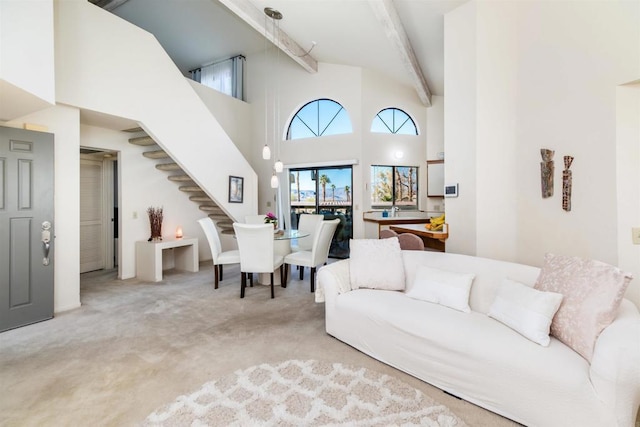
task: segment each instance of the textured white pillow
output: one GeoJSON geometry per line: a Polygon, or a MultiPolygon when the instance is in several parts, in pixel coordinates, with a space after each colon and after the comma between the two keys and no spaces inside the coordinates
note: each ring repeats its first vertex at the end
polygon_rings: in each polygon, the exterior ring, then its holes
{"type": "Polygon", "coordinates": [[[409,297],[446,306],[466,313],[470,312],[469,297],[472,283],[475,277],[475,274],[452,272],[424,266],[420,266],[416,271],[413,287],[406,295],[409,297]]]}
{"type": "Polygon", "coordinates": [[[549,333],[552,320],[562,301],[564,295],[557,293],[540,291],[509,279],[504,279],[488,314],[491,317],[505,324],[530,340],[546,347],[550,342],[549,333]]]}
{"type": "Polygon", "coordinates": [[[398,238],[389,238],[387,239],[351,239],[350,244],[350,279],[352,289],[365,288],[387,290],[405,290],[405,280],[404,267],[398,238]]]}

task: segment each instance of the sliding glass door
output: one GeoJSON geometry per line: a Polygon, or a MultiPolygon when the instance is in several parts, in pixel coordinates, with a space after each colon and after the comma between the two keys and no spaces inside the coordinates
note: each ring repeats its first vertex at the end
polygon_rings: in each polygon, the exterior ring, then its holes
{"type": "Polygon", "coordinates": [[[291,220],[292,228],[297,228],[299,215],[303,213],[313,214],[318,213],[323,214],[326,220],[339,218],[340,222],[334,235],[330,250],[329,256],[335,258],[347,258],[349,254],[349,241],[352,237],[352,166],[333,167],[294,169],[290,169],[290,192],[291,220]]]}

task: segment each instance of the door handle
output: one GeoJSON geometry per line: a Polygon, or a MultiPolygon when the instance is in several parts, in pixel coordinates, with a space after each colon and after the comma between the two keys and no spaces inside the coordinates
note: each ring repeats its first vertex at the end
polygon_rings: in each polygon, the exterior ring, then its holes
{"type": "Polygon", "coordinates": [[[50,244],[51,236],[50,232],[51,224],[49,221],[44,221],[42,224],[42,230],[41,239],[43,247],[43,251],[44,255],[42,263],[46,266],[49,265],[50,260],[49,259],[50,244]]]}
{"type": "Polygon", "coordinates": [[[43,253],[44,251],[43,265],[47,266],[48,264],[49,266],[49,257],[50,243],[48,242],[43,242],[43,253]]]}

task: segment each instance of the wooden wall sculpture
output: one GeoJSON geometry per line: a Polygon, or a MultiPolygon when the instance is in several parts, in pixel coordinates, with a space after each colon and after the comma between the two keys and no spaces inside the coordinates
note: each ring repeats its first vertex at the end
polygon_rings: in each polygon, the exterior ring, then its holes
{"type": "Polygon", "coordinates": [[[563,188],[562,192],[563,196],[562,203],[562,208],[566,211],[571,211],[571,202],[572,180],[572,171],[569,170],[570,167],[574,158],[571,156],[564,156],[564,162],[565,168],[563,171],[563,188]]]}
{"type": "Polygon", "coordinates": [[[554,151],[549,149],[544,149],[540,149],[542,160],[540,164],[541,170],[541,186],[542,198],[547,198],[553,196],[554,190],[554,164],[553,159],[554,151]]]}

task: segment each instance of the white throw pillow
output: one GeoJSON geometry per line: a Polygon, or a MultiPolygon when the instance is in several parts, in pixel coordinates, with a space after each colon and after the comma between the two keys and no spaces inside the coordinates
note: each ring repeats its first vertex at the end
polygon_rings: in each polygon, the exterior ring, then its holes
{"type": "Polygon", "coordinates": [[[558,293],[541,291],[509,279],[504,279],[488,314],[491,317],[505,324],[530,340],[546,347],[550,342],[549,333],[552,320],[562,301],[563,295],[558,293]]]}
{"type": "Polygon", "coordinates": [[[412,288],[406,295],[409,297],[446,306],[466,313],[470,312],[469,297],[472,283],[476,274],[464,273],[459,273],[437,269],[425,266],[420,266],[417,270],[412,288]]]}
{"type": "Polygon", "coordinates": [[[365,288],[387,290],[405,290],[405,280],[404,267],[398,238],[389,238],[387,239],[351,239],[350,244],[350,279],[352,289],[365,288]]]}

